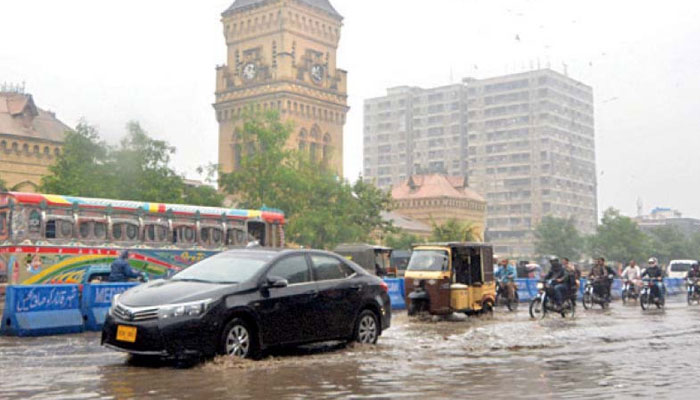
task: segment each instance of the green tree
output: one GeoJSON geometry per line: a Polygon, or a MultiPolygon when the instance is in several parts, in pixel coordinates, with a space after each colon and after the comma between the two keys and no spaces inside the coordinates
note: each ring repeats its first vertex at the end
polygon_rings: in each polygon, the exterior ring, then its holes
{"type": "Polygon", "coordinates": [[[127,124],[127,135],[117,147],[111,147],[101,140],[96,129],[82,121],[75,130],[67,133],[62,153],[58,157],[53,165],[49,167],[50,174],[42,179],[40,190],[44,192],[75,196],[96,197],[170,203],[183,203],[196,205],[219,206],[224,198],[212,188],[207,186],[194,187],[186,185],[183,177],[176,173],[170,166],[170,157],[176,150],[166,142],[153,139],[135,122],[127,124]]]}
{"type": "Polygon", "coordinates": [[[220,175],[221,187],[239,201],[240,206],[249,208],[272,207],[281,209],[286,213],[288,221],[286,236],[290,242],[314,248],[332,248],[343,242],[368,241],[374,232],[387,229],[387,225],[381,217],[381,212],[388,209],[391,203],[390,196],[369,183],[360,179],[355,184],[351,184],[305,154],[286,146],[292,127],[281,122],[278,113],[273,111],[262,114],[249,114],[244,117],[242,128],[236,132],[243,144],[238,152],[240,156],[239,165],[234,172],[220,175]]]}
{"type": "Polygon", "coordinates": [[[78,124],[75,130],[66,132],[63,150],[54,163],[49,168],[49,174],[41,179],[40,191],[47,193],[60,194],[74,196],[104,196],[109,192],[110,180],[106,179],[109,171],[108,160],[109,149],[105,142],[101,140],[95,128],[83,121],[78,124]]]}
{"type": "Polygon", "coordinates": [[[411,249],[413,244],[417,244],[424,243],[426,240],[416,235],[403,232],[389,234],[385,239],[384,244],[388,247],[398,250],[402,250],[411,249]]]}
{"type": "Polygon", "coordinates": [[[584,247],[584,241],[576,227],[573,219],[565,219],[548,216],[543,218],[541,222],[534,231],[535,237],[536,252],[541,256],[552,255],[568,258],[572,260],[578,260],[584,247]]]}
{"type": "Polygon", "coordinates": [[[641,231],[636,223],[631,218],[621,215],[618,210],[611,208],[605,211],[600,225],[598,226],[595,234],[589,238],[589,250],[594,258],[601,256],[611,261],[626,262],[631,259],[642,260],[649,254],[649,238],[641,231]]]}
{"type": "Polygon", "coordinates": [[[433,231],[431,237],[431,241],[440,242],[472,242],[481,240],[475,226],[470,223],[462,223],[453,218],[447,220],[445,223],[441,224],[432,223],[433,231]]]}
{"type": "Polygon", "coordinates": [[[691,238],[687,237],[677,227],[669,226],[663,226],[652,229],[649,234],[650,244],[650,254],[658,258],[659,262],[666,264],[673,259],[685,259],[694,258],[697,254],[691,238]]]}

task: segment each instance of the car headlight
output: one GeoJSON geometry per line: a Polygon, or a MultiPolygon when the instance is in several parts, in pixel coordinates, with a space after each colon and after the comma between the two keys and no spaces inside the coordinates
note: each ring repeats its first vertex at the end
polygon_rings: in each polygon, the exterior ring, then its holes
{"type": "Polygon", "coordinates": [[[540,282],[538,282],[537,285],[537,289],[542,290],[540,289],[544,289],[544,283],[540,282]]]}
{"type": "Polygon", "coordinates": [[[110,316],[114,316],[114,308],[116,307],[118,300],[118,299],[120,296],[120,294],[115,294],[112,298],[111,304],[109,310],[109,314],[110,316]]]}
{"type": "Polygon", "coordinates": [[[199,316],[205,313],[212,301],[211,299],[207,299],[201,301],[186,303],[168,305],[160,307],[158,314],[159,319],[164,319],[177,318],[185,316],[199,316]]]}

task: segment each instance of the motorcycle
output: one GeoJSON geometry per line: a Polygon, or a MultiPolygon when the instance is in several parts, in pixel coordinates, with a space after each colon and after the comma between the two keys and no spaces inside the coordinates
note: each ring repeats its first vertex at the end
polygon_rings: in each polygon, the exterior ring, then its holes
{"type": "Polygon", "coordinates": [[[639,295],[637,287],[634,282],[630,280],[626,280],[623,284],[621,296],[623,304],[627,304],[631,300],[639,301],[639,295]]]}
{"type": "Polygon", "coordinates": [[[529,312],[532,319],[543,319],[548,312],[559,313],[564,318],[568,317],[573,319],[575,315],[575,305],[570,296],[566,296],[559,308],[553,300],[554,296],[554,286],[551,280],[547,282],[538,282],[537,284],[538,294],[530,301],[529,312]]]}
{"type": "MultiPolygon", "coordinates": [[[[647,310],[652,306],[650,305],[655,305],[659,309],[663,308],[665,304],[665,298],[660,298],[652,294],[652,286],[656,283],[649,279],[643,279],[643,287],[640,294],[640,305],[643,310],[647,310]]],[[[661,290],[665,291],[665,288],[662,287],[661,290]]]]}
{"type": "Polygon", "coordinates": [[[687,286],[687,299],[688,305],[691,305],[696,302],[696,303],[700,304],[700,288],[698,288],[698,278],[688,278],[686,282],[687,286]]]}
{"type": "Polygon", "coordinates": [[[517,289],[514,292],[514,297],[511,299],[509,299],[506,287],[500,280],[496,280],[496,299],[495,301],[496,305],[501,306],[505,305],[509,311],[516,311],[519,305],[519,297],[517,289]]]}
{"type": "MultiPolygon", "coordinates": [[[[591,279],[587,279],[582,300],[583,305],[585,309],[592,309],[595,304],[601,305],[602,309],[607,309],[610,304],[610,299],[606,292],[602,295],[597,293],[594,287],[594,283],[591,279]]],[[[613,276],[609,275],[606,279],[612,282],[613,276]]]]}

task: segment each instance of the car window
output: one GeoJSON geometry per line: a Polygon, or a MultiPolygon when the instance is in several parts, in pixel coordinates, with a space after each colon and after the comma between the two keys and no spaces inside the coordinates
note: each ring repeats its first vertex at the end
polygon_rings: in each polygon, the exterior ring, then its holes
{"type": "Polygon", "coordinates": [[[355,272],[352,268],[344,263],[340,260],[334,257],[322,255],[312,255],[311,258],[314,269],[316,280],[321,281],[327,280],[344,279],[353,275],[355,272]]]}
{"type": "Polygon", "coordinates": [[[269,277],[279,277],[287,280],[289,284],[297,284],[311,281],[308,267],[305,256],[300,255],[285,258],[276,263],[269,271],[267,275],[269,277]]]}

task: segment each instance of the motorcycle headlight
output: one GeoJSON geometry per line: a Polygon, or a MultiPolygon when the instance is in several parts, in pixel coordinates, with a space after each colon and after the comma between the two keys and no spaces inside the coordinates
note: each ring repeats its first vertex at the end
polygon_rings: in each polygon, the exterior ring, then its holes
{"type": "Polygon", "coordinates": [[[543,282],[538,282],[537,285],[537,289],[541,290],[544,289],[545,286],[543,282]]]}
{"type": "Polygon", "coordinates": [[[210,298],[205,300],[188,303],[176,304],[168,305],[160,307],[158,314],[159,319],[166,319],[177,318],[187,316],[199,316],[205,313],[212,301],[210,298]]]}

